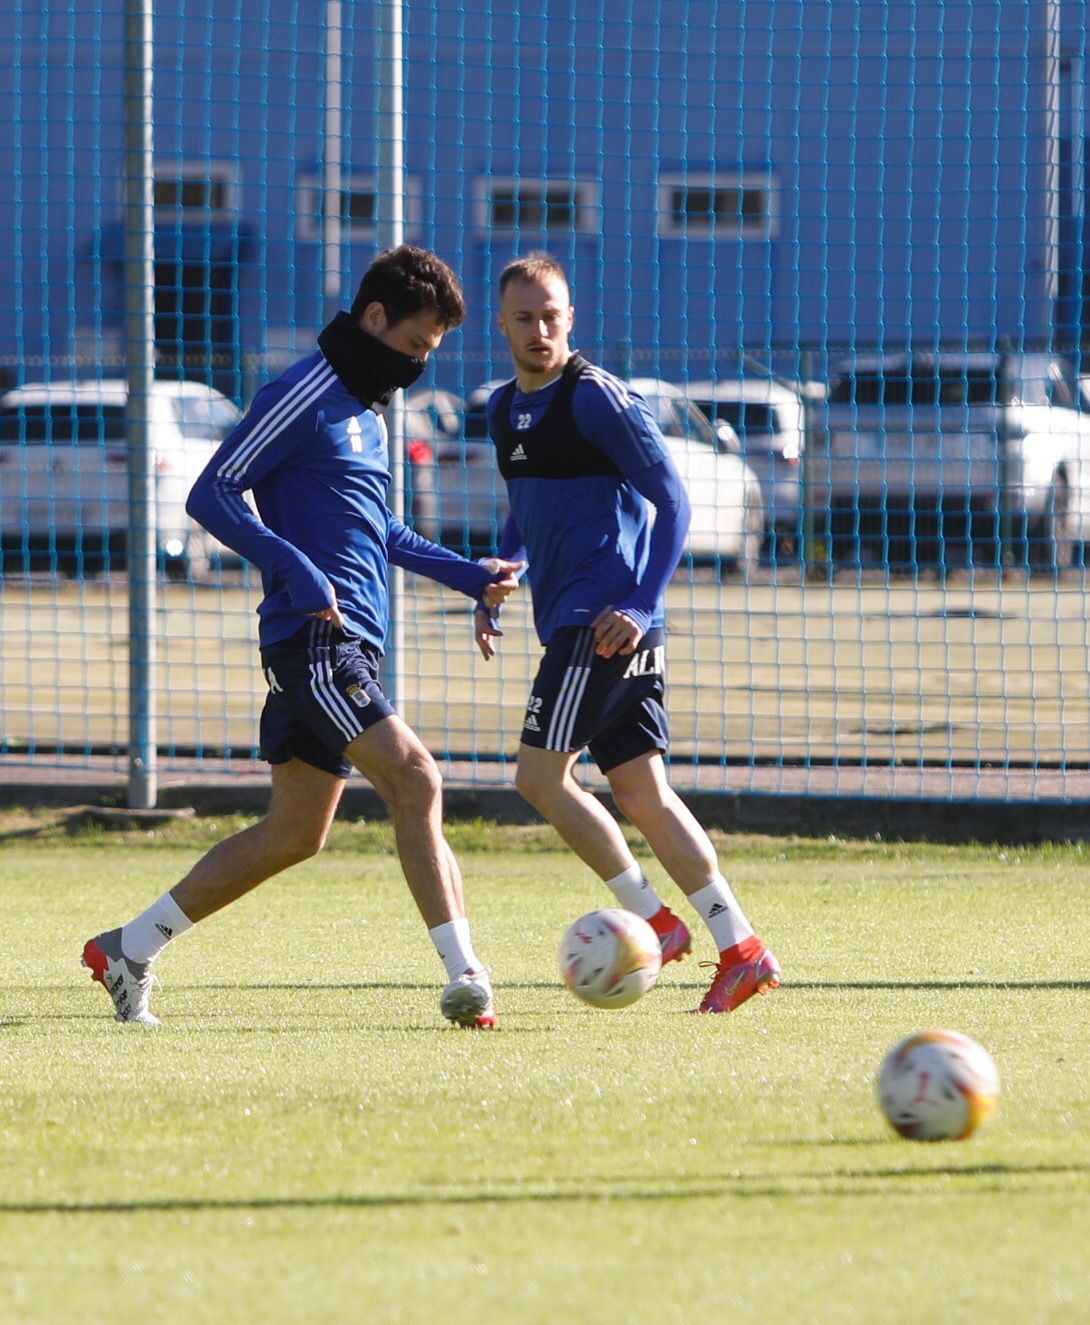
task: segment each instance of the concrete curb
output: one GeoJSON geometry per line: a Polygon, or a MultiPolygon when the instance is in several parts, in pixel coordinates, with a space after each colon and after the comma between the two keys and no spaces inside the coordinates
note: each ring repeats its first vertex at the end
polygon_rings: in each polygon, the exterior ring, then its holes
{"type": "MultiPolygon", "coordinates": [[[[1054,799],[1026,801],[744,792],[697,792],[682,792],[683,798],[704,826],[725,831],[770,835],[967,843],[1027,844],[1090,841],[1090,802],[1054,799]]],[[[240,776],[225,780],[201,779],[171,782],[161,787],[158,803],[163,812],[189,811],[205,816],[234,813],[261,814],[268,801],[267,777],[240,776]]],[[[0,806],[103,806],[124,807],[126,791],[123,779],[82,779],[71,777],[58,781],[0,783],[0,806]]],[[[448,784],[444,788],[445,814],[451,820],[479,819],[512,824],[538,824],[541,820],[512,787],[475,788],[448,784]]],[[[351,780],[343,795],[339,816],[381,820],[388,816],[381,800],[372,788],[351,780]]],[[[132,816],[120,815],[118,822],[127,822],[132,816]]]]}

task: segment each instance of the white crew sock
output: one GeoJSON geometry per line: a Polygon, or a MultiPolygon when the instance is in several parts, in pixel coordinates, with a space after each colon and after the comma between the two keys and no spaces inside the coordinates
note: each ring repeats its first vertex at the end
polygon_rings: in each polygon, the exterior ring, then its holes
{"type": "Polygon", "coordinates": [[[710,884],[689,896],[688,900],[705,921],[720,951],[730,948],[752,936],[754,932],[723,875],[716,875],[710,884]]]}
{"type": "Polygon", "coordinates": [[[120,939],[122,952],[130,961],[141,964],[149,963],[155,959],[167,944],[180,934],[193,927],[194,922],[186,916],[168,891],[141,915],[122,927],[120,939]]]}
{"type": "Polygon", "coordinates": [[[430,929],[429,934],[444,965],[451,981],[468,972],[482,973],[487,981],[487,974],[473,949],[468,918],[461,917],[430,929]]]}
{"type": "Polygon", "coordinates": [[[645,876],[641,867],[635,860],[626,870],[614,878],[605,881],[606,885],[613,893],[621,908],[632,912],[644,919],[648,920],[660,910],[662,902],[645,876]]]}

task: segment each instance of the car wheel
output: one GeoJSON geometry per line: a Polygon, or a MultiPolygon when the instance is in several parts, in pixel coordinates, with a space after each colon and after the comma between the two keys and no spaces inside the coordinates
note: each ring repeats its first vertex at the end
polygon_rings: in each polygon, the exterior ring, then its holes
{"type": "Polygon", "coordinates": [[[721,580],[735,576],[747,580],[758,566],[765,535],[765,528],[763,508],[758,505],[746,506],[745,523],[739,553],[736,558],[722,558],[719,562],[719,576],[721,580]]]}
{"type": "Polygon", "coordinates": [[[1060,473],[1054,477],[1044,510],[1030,517],[1027,523],[1027,558],[1029,566],[1043,568],[1057,573],[1070,567],[1073,561],[1074,541],[1071,528],[1070,493],[1066,477],[1060,473]]]}
{"type": "Polygon", "coordinates": [[[764,544],[766,535],[764,511],[762,505],[757,504],[746,507],[746,523],[742,553],[739,559],[739,572],[747,578],[758,567],[762,548],[764,544]]]}

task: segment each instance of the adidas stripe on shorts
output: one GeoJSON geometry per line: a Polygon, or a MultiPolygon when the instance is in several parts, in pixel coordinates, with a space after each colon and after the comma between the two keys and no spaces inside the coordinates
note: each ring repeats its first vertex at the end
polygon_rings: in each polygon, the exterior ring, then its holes
{"type": "Polygon", "coordinates": [[[522,743],[535,748],[572,752],[587,748],[603,773],[651,750],[665,753],[669,745],[669,722],[664,706],[665,678],[664,631],[659,627],[646,632],[634,654],[603,659],[596,654],[593,628],[570,626],[559,629],[548,642],[528,703],[521,735],[522,743]]]}
{"type": "Polygon", "coordinates": [[[347,745],[370,727],[395,711],[377,681],[379,656],[375,649],[348,637],[328,621],[314,619],[288,639],[261,650],[261,662],[269,690],[260,720],[260,755],[271,764],[283,763],[293,758],[343,778],[348,776],[353,765],[342,756],[347,745]]]}

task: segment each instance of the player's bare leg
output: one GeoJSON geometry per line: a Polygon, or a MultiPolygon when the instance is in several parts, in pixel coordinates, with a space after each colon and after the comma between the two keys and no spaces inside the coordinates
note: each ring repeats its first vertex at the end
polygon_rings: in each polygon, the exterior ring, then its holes
{"type": "Polygon", "coordinates": [[[706,886],[718,871],[716,851],[703,827],[667,782],[664,762],[659,752],[653,751],[613,768],[606,774],[617,808],[642,834],[656,857],[684,893],[689,896],[706,886]]]}
{"type": "Polygon", "coordinates": [[[442,832],[442,778],[433,758],[410,727],[394,714],[366,730],[347,747],[346,756],[371,783],[382,798],[390,814],[399,857],[408,885],[428,928],[465,916],[464,889],[460,870],[442,832]]]}
{"type": "Polygon", "coordinates": [[[713,981],[698,1010],[705,1012],[731,1012],[755,994],[764,995],[779,986],[781,973],[778,961],[757,936],[719,868],[715,850],[702,825],[667,783],[664,761],[658,752],[649,752],[611,770],[607,775],[618,808],[642,833],[655,855],[704,919],[720,951],[713,981]]]}
{"type": "Polygon", "coordinates": [[[176,902],[194,924],[239,898],[270,877],[317,854],[323,848],[345,785],[344,779],[294,759],[271,767],[272,789],[268,811],[258,823],[216,844],[170,892],[176,902]]]}
{"type": "Polygon", "coordinates": [[[471,946],[461,871],[442,831],[442,779],[435,761],[410,727],[394,714],[368,728],[347,747],[346,756],[380,794],[391,816],[399,858],[409,888],[451,979],[439,1002],[444,1016],[460,1025],[492,1028],[496,1021],[490,979],[471,946]]]}
{"type": "Polygon", "coordinates": [[[194,866],[181,882],[125,926],[99,934],[85,943],[82,962],[111,996],[118,1020],[144,1026],[159,1026],[159,1019],[150,1012],[149,999],[157,981],[150,969],[154,960],[170,940],[280,871],[315,854],[324,844],[345,780],[294,760],[272,767],[272,792],[267,813],[257,824],[217,844],[194,866]]]}
{"type": "Polygon", "coordinates": [[[647,919],[661,939],[663,963],[680,959],[691,950],[691,939],[687,927],[658,897],[639,867],[615,818],[597,798],[577,782],[573,775],[577,753],[546,750],[520,744],[515,784],[521,795],[553,825],[567,845],[610,887],[621,906],[647,919]]]}
{"type": "Polygon", "coordinates": [[[572,773],[578,754],[537,748],[522,744],[519,749],[516,776],[516,789],[557,831],[568,846],[604,880],[620,874],[633,860],[621,829],[612,815],[589,791],[577,782],[572,773]]]}

